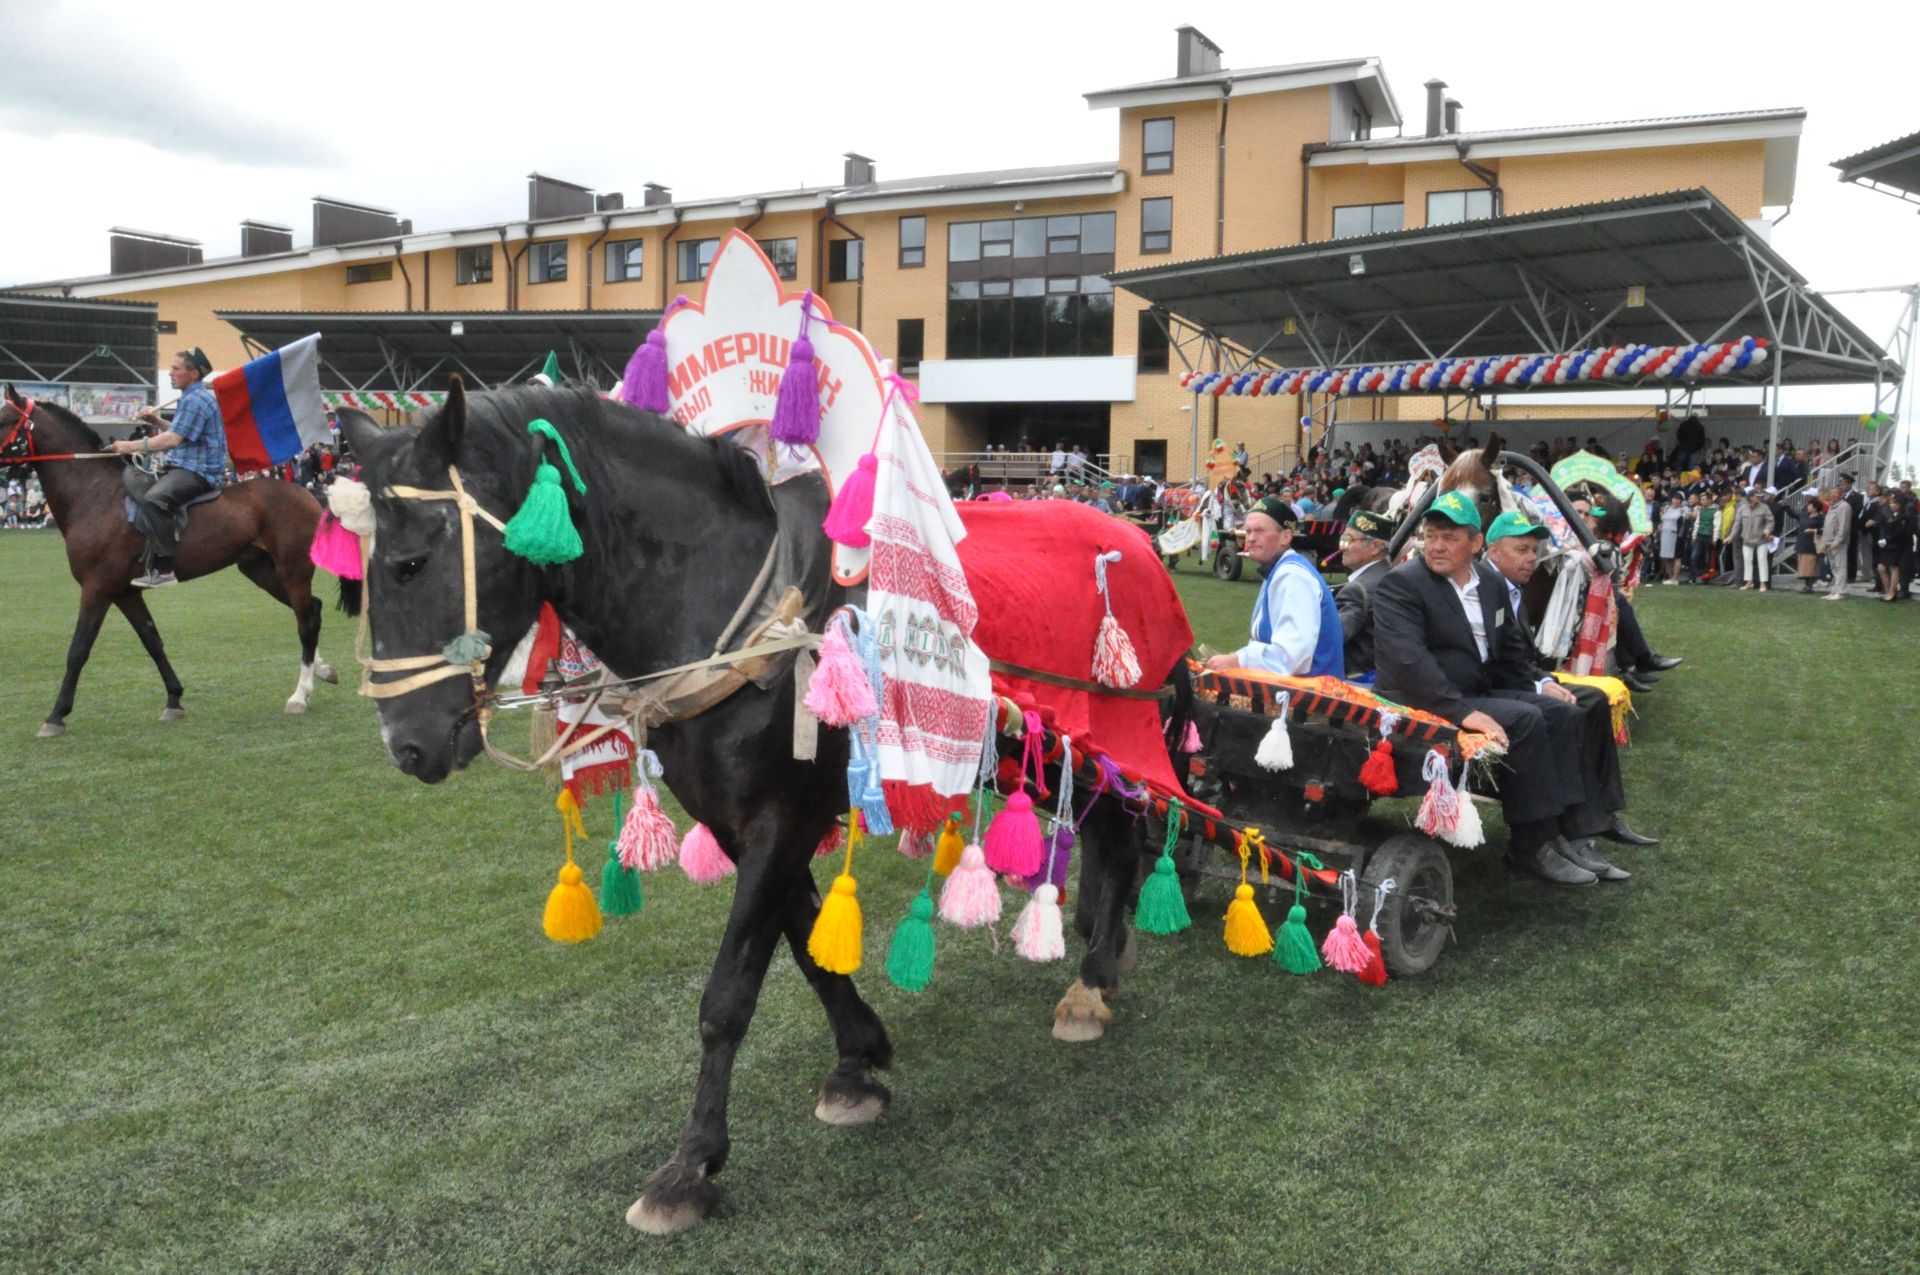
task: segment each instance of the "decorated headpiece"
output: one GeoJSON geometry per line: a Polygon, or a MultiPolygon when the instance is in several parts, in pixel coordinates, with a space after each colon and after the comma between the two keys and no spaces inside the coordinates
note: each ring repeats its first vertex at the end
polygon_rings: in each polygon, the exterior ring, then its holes
{"type": "Polygon", "coordinates": [[[1257,502],[1248,513],[1259,513],[1271,519],[1283,530],[1291,528],[1297,524],[1298,516],[1290,505],[1277,496],[1266,496],[1257,502]]]}
{"type": "Polygon", "coordinates": [[[1365,510],[1354,510],[1347,524],[1349,530],[1372,539],[1385,542],[1390,540],[1396,525],[1396,521],[1381,514],[1365,510]]]}

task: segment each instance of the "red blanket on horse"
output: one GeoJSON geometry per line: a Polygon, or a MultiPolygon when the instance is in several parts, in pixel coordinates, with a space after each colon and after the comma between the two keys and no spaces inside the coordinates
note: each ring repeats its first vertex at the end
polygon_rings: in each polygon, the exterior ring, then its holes
{"type": "MultiPolygon", "coordinates": [[[[973,637],[991,659],[1083,682],[1090,681],[1096,635],[1107,608],[1096,586],[1094,560],[1099,553],[1118,549],[1122,557],[1107,570],[1113,614],[1132,642],[1142,673],[1137,691],[1159,689],[1193,643],[1183,606],[1148,536],[1134,525],[1074,502],[1050,500],[1018,503],[961,503],[957,507],[968,534],[957,547],[980,616],[973,637]]],[[[1077,745],[1101,753],[1163,795],[1186,797],[1172,769],[1162,735],[1159,701],[1061,686],[996,670],[992,674],[995,692],[1039,714],[1050,729],[1071,736],[1077,745]]]]}

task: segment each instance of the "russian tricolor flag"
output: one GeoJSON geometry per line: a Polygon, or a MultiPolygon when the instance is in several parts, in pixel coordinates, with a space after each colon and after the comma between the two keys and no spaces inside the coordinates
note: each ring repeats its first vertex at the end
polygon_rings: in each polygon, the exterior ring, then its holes
{"type": "Polygon", "coordinates": [[[314,443],[328,441],[324,403],[319,383],[317,346],[321,336],[315,333],[234,369],[219,373],[208,382],[219,404],[231,457],[237,472],[257,471],[290,460],[314,443]]]}

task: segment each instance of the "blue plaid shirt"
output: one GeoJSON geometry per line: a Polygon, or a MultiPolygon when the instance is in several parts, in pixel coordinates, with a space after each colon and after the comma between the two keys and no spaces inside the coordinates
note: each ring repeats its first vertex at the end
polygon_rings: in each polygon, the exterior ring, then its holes
{"type": "Polygon", "coordinates": [[[185,388],[177,403],[170,429],[184,440],[165,454],[168,466],[184,468],[200,474],[217,487],[223,484],[228,464],[228,450],[222,417],[214,394],[199,380],[185,388]]]}

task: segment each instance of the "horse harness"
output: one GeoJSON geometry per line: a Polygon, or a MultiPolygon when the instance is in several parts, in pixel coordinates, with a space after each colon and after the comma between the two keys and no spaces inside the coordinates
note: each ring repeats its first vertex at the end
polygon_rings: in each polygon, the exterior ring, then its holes
{"type": "Polygon", "coordinates": [[[0,441],[0,464],[27,465],[51,461],[115,458],[120,454],[112,451],[83,453],[41,454],[35,452],[32,415],[38,401],[28,398],[22,408],[16,408],[17,420],[4,441],[0,441]]]}
{"type": "MultiPolygon", "coordinates": [[[[508,698],[486,687],[485,664],[492,651],[489,637],[477,628],[478,600],[474,525],[477,518],[504,534],[505,524],[479,504],[463,484],[457,466],[449,466],[450,489],[441,490],[399,485],[382,488],[379,494],[404,501],[453,501],[460,518],[464,634],[435,654],[379,658],[367,652],[371,589],[360,611],[355,654],[364,671],[359,693],[374,700],[398,697],[464,674],[470,678],[483,747],[490,757],[514,770],[535,771],[587,748],[626,723],[640,747],[649,728],[699,715],[751,682],[764,686],[772,681],[788,652],[795,653],[795,758],[813,758],[817,723],[802,705],[820,637],[806,628],[804,595],[791,582],[772,599],[768,597],[787,536],[778,529],[757,576],[707,657],[635,677],[614,679],[604,668],[590,685],[563,688],[563,693],[586,694],[588,714],[611,694],[618,702],[617,718],[571,738],[563,734],[540,756],[528,762],[495,747],[488,733],[497,708],[553,699],[555,692],[508,698]],[[726,649],[755,610],[770,612],[748,635],[747,644],[736,651],[726,649]],[[375,674],[404,674],[393,681],[375,681],[375,674]]],[[[371,536],[361,538],[363,573],[370,583],[371,536]]]]}

